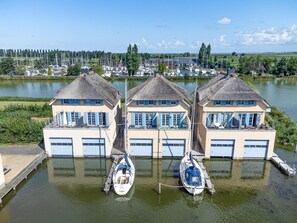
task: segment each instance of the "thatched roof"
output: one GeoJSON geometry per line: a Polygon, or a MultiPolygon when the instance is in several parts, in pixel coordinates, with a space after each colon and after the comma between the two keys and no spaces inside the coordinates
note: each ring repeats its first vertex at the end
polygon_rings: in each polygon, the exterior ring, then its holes
{"type": "Polygon", "coordinates": [[[188,94],[186,90],[180,87],[166,79],[164,76],[158,74],[150,78],[140,85],[128,91],[128,101],[133,100],[184,100],[190,104],[189,100],[188,99],[188,94]]]}
{"type": "Polygon", "coordinates": [[[120,98],[120,92],[108,82],[98,75],[97,74],[94,74],[90,75],[85,75],[77,77],[76,79],[66,86],[59,91],[54,98],[57,99],[99,99],[108,100],[113,106],[117,104],[117,103],[120,98]]]}
{"type": "Polygon", "coordinates": [[[200,87],[199,87],[197,91],[197,95],[198,103],[202,105],[211,100],[261,100],[265,101],[265,99],[257,92],[249,86],[243,81],[235,76],[230,76],[223,74],[219,74],[213,78],[209,81],[200,87]]]}

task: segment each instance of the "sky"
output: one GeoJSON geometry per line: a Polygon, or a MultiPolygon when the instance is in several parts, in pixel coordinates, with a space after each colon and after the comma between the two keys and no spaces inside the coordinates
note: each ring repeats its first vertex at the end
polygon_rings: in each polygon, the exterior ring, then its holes
{"type": "Polygon", "coordinates": [[[213,53],[230,53],[235,52],[240,53],[275,52],[297,52],[297,0],[210,0],[206,1],[196,0],[111,0],[0,0],[0,49],[49,49],[72,50],[103,50],[117,53],[126,52],[128,44],[138,44],[139,52],[158,53],[182,53],[186,52],[197,53],[202,43],[211,45],[213,53]]]}

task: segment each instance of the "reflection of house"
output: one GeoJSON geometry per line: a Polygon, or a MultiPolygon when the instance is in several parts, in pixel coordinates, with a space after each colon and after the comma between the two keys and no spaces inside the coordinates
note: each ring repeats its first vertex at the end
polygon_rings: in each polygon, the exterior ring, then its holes
{"type": "Polygon", "coordinates": [[[197,92],[197,108],[196,123],[198,123],[198,138],[201,146],[205,153],[205,158],[216,157],[230,157],[235,159],[252,158],[270,159],[272,156],[275,137],[275,130],[264,125],[265,112],[270,109],[267,103],[260,95],[241,80],[235,76],[225,75],[220,74],[216,76],[208,82],[200,87],[197,92]]]}
{"type": "Polygon", "coordinates": [[[249,187],[250,189],[263,187],[268,185],[270,180],[271,163],[261,160],[249,160],[239,161],[227,160],[223,160],[213,159],[215,160],[206,161],[205,164],[210,177],[211,177],[213,182],[216,186],[216,188],[237,187],[249,187]]]}
{"type": "Polygon", "coordinates": [[[183,156],[189,149],[190,130],[189,119],[189,111],[191,106],[185,90],[167,80],[166,78],[157,74],[156,76],[150,78],[142,84],[128,91],[127,111],[128,123],[128,143],[129,153],[133,156],[146,156],[156,158],[176,156],[183,156]]]}
{"type": "Polygon", "coordinates": [[[53,114],[53,122],[44,128],[44,142],[46,151],[49,156],[73,156],[77,157],[88,156],[110,156],[111,150],[118,131],[117,125],[121,117],[121,113],[120,92],[98,75],[84,75],[77,78],[67,86],[60,90],[51,102],[53,114]]]}

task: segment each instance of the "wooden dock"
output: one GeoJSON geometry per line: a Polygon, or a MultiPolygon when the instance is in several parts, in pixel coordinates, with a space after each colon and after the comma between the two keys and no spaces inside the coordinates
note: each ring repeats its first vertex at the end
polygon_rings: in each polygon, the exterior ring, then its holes
{"type": "Polygon", "coordinates": [[[118,163],[119,157],[120,156],[112,156],[113,160],[113,162],[110,169],[108,176],[105,183],[104,191],[107,193],[109,192],[112,185],[112,176],[115,169],[118,163]]]}
{"type": "Polygon", "coordinates": [[[44,153],[42,153],[37,157],[26,167],[10,182],[5,185],[0,191],[0,204],[2,204],[2,201],[5,196],[12,190],[14,190],[15,191],[17,187],[23,180],[27,179],[28,175],[40,165],[47,157],[48,156],[44,153]]]}
{"type": "Polygon", "coordinates": [[[271,160],[275,165],[287,175],[290,176],[294,176],[296,173],[296,169],[294,169],[287,164],[287,163],[280,159],[278,155],[275,153],[273,153],[271,160]]]}
{"type": "Polygon", "coordinates": [[[197,161],[203,172],[205,179],[205,184],[208,190],[211,194],[215,193],[214,185],[211,181],[209,176],[204,165],[202,161],[204,157],[200,156],[196,157],[198,158],[195,158],[197,161]]]}

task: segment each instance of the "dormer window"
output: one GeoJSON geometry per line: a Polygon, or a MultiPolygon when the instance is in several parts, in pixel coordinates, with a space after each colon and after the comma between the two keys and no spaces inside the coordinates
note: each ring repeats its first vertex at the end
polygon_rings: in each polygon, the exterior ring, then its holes
{"type": "Polygon", "coordinates": [[[80,104],[80,100],[78,99],[61,99],[61,104],[80,104]]]}
{"type": "Polygon", "coordinates": [[[101,99],[86,99],[85,101],[84,99],[84,104],[95,105],[102,105],[103,104],[103,100],[101,99]]]}

